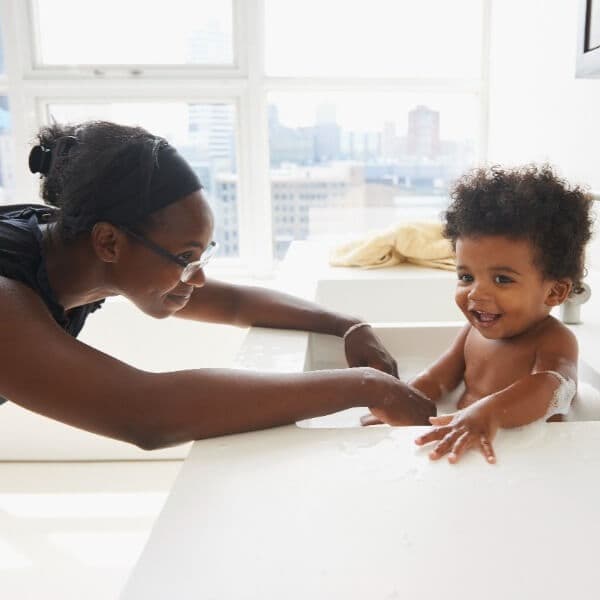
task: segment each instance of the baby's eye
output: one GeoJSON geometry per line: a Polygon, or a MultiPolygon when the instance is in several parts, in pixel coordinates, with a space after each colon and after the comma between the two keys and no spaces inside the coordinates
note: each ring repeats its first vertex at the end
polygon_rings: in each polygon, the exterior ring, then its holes
{"type": "Polygon", "coordinates": [[[512,283],[513,281],[514,280],[509,277],[504,275],[499,275],[495,276],[494,281],[495,283],[500,284],[512,283]]]}
{"type": "Polygon", "coordinates": [[[458,275],[458,279],[460,282],[469,283],[473,281],[473,276],[469,274],[464,273],[458,275]]]}

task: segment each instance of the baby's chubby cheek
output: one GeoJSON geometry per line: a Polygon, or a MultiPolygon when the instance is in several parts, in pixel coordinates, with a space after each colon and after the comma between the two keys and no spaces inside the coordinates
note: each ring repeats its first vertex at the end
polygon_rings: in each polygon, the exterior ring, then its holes
{"type": "Polygon", "coordinates": [[[454,298],[455,302],[459,309],[460,309],[465,312],[466,308],[466,298],[464,294],[459,292],[456,292],[454,298]]]}

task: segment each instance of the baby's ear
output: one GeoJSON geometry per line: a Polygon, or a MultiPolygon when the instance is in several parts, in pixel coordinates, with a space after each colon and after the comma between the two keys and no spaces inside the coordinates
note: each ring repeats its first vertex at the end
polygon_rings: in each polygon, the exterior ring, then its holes
{"type": "Polygon", "coordinates": [[[569,279],[561,279],[554,282],[550,290],[546,299],[546,305],[551,306],[557,306],[565,302],[569,295],[573,287],[573,282],[569,279]]]}

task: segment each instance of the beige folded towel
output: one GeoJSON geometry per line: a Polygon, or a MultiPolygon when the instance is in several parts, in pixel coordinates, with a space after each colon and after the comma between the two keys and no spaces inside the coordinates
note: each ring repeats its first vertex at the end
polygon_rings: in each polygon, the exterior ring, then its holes
{"type": "Polygon", "coordinates": [[[433,222],[413,222],[399,225],[384,232],[375,233],[363,239],[354,241],[341,245],[333,251],[329,261],[332,266],[355,266],[367,268],[377,268],[393,266],[406,262],[421,266],[451,270],[455,269],[455,259],[450,241],[443,237],[441,223],[433,222]]]}

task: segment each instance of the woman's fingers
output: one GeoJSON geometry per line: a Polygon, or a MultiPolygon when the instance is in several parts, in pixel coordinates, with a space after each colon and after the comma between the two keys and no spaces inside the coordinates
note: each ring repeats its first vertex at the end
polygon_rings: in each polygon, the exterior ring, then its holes
{"type": "Polygon", "coordinates": [[[496,462],[496,458],[494,452],[491,442],[488,439],[486,435],[482,434],[479,441],[480,447],[483,454],[487,461],[492,464],[496,462]]]}
{"type": "Polygon", "coordinates": [[[455,413],[450,414],[435,416],[429,418],[430,423],[434,426],[443,426],[447,425],[451,422],[455,415],[455,413]]]}
{"type": "Polygon", "coordinates": [[[367,415],[363,415],[360,419],[360,422],[362,426],[367,426],[383,424],[383,421],[382,421],[373,415],[371,414],[365,414],[367,415]]]}
{"type": "Polygon", "coordinates": [[[457,462],[464,453],[472,444],[473,436],[470,432],[466,431],[460,435],[454,444],[450,453],[448,457],[449,462],[453,464],[457,462]]]}

